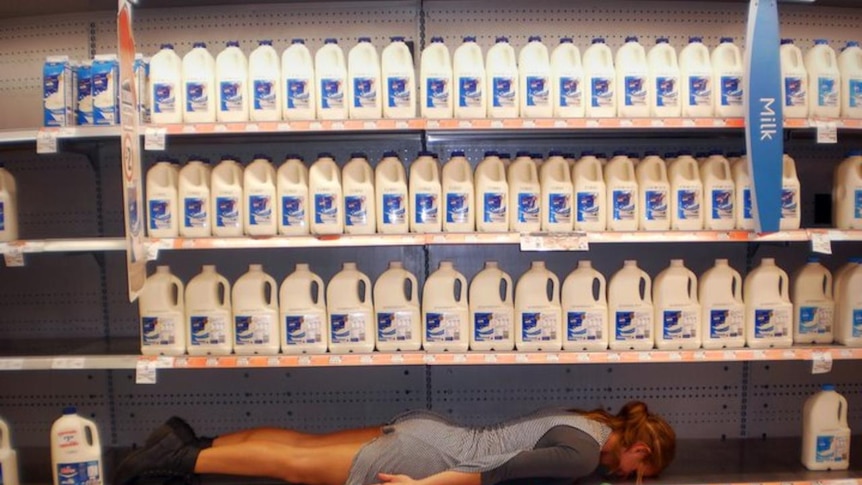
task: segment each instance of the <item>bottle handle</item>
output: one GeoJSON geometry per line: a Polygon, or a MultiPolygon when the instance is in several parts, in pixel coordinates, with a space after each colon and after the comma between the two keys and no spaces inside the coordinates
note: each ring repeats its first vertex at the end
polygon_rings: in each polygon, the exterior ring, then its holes
{"type": "Polygon", "coordinates": [[[599,281],[599,286],[598,297],[594,299],[596,304],[597,303],[607,302],[606,294],[607,296],[606,289],[606,280],[604,276],[599,274],[594,277],[594,281],[597,280],[599,281]]]}
{"type": "Polygon", "coordinates": [[[827,272],[824,278],[824,283],[825,287],[824,290],[825,295],[831,299],[833,298],[833,277],[831,272],[827,272]]]}
{"type": "Polygon", "coordinates": [[[651,281],[647,275],[643,275],[642,278],[644,282],[644,293],[641,299],[644,302],[646,302],[648,297],[651,301],[652,290],[651,285],[651,281]]]}
{"type": "Polygon", "coordinates": [[[736,273],[733,276],[733,280],[735,284],[734,293],[734,298],[742,301],[742,279],[740,274],[736,273]]]}
{"type": "MultiPolygon", "coordinates": [[[[361,303],[365,304],[369,301],[372,290],[372,286],[370,280],[367,276],[360,277],[360,282],[364,283],[365,289],[362,296],[361,303]]],[[[360,289],[357,285],[357,291],[360,289]]]]}
{"type": "Polygon", "coordinates": [[[267,295],[266,289],[269,288],[268,298],[266,302],[267,306],[273,306],[273,301],[276,297],[276,289],[274,283],[270,281],[265,281],[263,289],[264,289],[264,295],[267,295]]]}
{"type": "Polygon", "coordinates": [[[787,275],[781,274],[780,277],[780,283],[781,289],[780,294],[783,300],[789,300],[788,291],[789,293],[789,283],[787,275]]]}
{"type": "Polygon", "coordinates": [[[325,294],[324,289],[325,289],[323,281],[318,275],[313,275],[312,282],[317,284],[317,297],[315,300],[311,285],[309,287],[310,297],[316,307],[323,309],[325,309],[325,294]]]}
{"type": "Polygon", "coordinates": [[[688,295],[690,300],[697,298],[698,292],[698,282],[696,277],[693,272],[689,272],[689,293],[688,295]]]}
{"type": "Polygon", "coordinates": [[[512,303],[513,301],[513,283],[511,277],[507,274],[504,273],[501,278],[502,280],[506,282],[506,301],[512,303]]]}
{"type": "Polygon", "coordinates": [[[408,281],[411,283],[410,290],[410,294],[408,297],[408,301],[411,303],[418,303],[418,283],[416,277],[412,274],[408,274],[403,281],[408,281]]]}

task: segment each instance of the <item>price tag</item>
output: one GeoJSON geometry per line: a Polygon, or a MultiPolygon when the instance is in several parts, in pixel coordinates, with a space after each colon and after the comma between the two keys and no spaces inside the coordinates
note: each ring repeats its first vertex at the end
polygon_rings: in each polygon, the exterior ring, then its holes
{"type": "Polygon", "coordinates": [[[553,353],[551,354],[547,354],[546,357],[546,362],[553,363],[558,363],[560,359],[559,354],[553,353]]]}
{"type": "Polygon", "coordinates": [[[0,359],[0,370],[8,370],[13,371],[22,370],[24,365],[23,359],[0,359]]]}
{"type": "Polygon", "coordinates": [[[156,361],[145,359],[141,359],[136,362],[136,367],[135,380],[136,384],[156,384],[157,380],[156,370],[157,368],[156,361]]]}
{"type": "Polygon", "coordinates": [[[57,132],[52,130],[41,130],[37,133],[36,144],[36,152],[39,154],[49,154],[58,152],[57,132]]]}
{"type": "Polygon", "coordinates": [[[206,367],[211,368],[219,367],[220,361],[217,357],[210,357],[206,359],[205,364],[206,367]]]}
{"type": "Polygon", "coordinates": [[[693,355],[694,360],[698,361],[702,361],[706,360],[707,356],[706,352],[702,351],[695,351],[693,355]]]}
{"type": "Polygon", "coordinates": [[[334,365],[341,364],[342,362],[342,358],[339,356],[331,356],[329,359],[329,363],[330,365],[334,365]]]}
{"type": "Polygon", "coordinates": [[[4,259],[6,267],[22,267],[25,265],[24,260],[24,256],[19,247],[10,246],[4,254],[4,259]]]}
{"type": "Polygon", "coordinates": [[[245,126],[245,131],[248,132],[259,132],[260,130],[260,126],[254,123],[250,123],[245,126]]]}
{"type": "Polygon", "coordinates": [[[393,354],[391,357],[391,363],[394,364],[403,364],[405,360],[403,356],[399,354],[393,354]]]}
{"type": "Polygon", "coordinates": [[[484,357],[484,361],[487,363],[497,363],[497,356],[494,354],[486,354],[484,357]]]}
{"type": "Polygon", "coordinates": [[[453,362],[456,363],[465,363],[467,360],[467,356],[464,354],[455,354],[453,358],[453,362]]]}
{"type": "Polygon", "coordinates": [[[671,352],[669,355],[669,360],[672,361],[682,361],[683,357],[681,353],[679,352],[671,352]]]}
{"type": "Polygon", "coordinates": [[[304,366],[312,365],[311,364],[311,358],[308,356],[300,356],[298,360],[298,364],[304,366]]]}
{"type": "Polygon", "coordinates": [[[522,234],[520,237],[520,249],[523,251],[556,251],[560,250],[573,251],[589,251],[589,242],[586,233],[570,233],[559,235],[538,235],[522,234]]]}
{"type": "Polygon", "coordinates": [[[426,364],[432,364],[436,362],[436,358],[435,355],[431,354],[426,354],[423,358],[423,362],[426,364]]]}
{"type": "Polygon", "coordinates": [[[830,352],[813,351],[812,356],[812,374],[823,374],[831,372],[833,360],[830,352]]]}
{"type": "Polygon", "coordinates": [[[247,357],[241,357],[237,359],[237,366],[240,367],[248,367],[250,364],[250,359],[247,357]]]}
{"type": "Polygon", "coordinates": [[[579,353],[577,357],[577,361],[582,363],[586,363],[591,362],[591,358],[589,354],[587,353],[579,353]]]}
{"type": "Polygon", "coordinates": [[[57,357],[52,360],[51,368],[60,370],[67,369],[74,369],[76,370],[83,369],[85,365],[85,359],[82,357],[57,357]]]}
{"type": "Polygon", "coordinates": [[[150,243],[145,245],[147,256],[147,261],[157,261],[159,253],[160,248],[158,243],[150,243]]]}
{"type": "Polygon", "coordinates": [[[363,365],[368,365],[373,364],[373,360],[372,356],[368,355],[364,355],[360,357],[360,363],[363,365]]]}
{"type": "Polygon", "coordinates": [[[645,362],[652,361],[652,356],[651,352],[647,351],[645,352],[639,352],[638,355],[639,360],[645,362]]]}
{"type": "Polygon", "coordinates": [[[163,127],[150,127],[145,129],[144,146],[145,150],[150,151],[164,151],[166,144],[166,137],[167,129],[163,127]]]}
{"type": "Polygon", "coordinates": [[[816,122],[817,138],[817,144],[835,144],[838,142],[837,131],[837,122],[831,121],[827,122],[821,121],[816,122]]]}
{"type": "Polygon", "coordinates": [[[812,251],[816,253],[832,255],[831,243],[831,239],[828,233],[811,233],[811,239],[812,251]]]}
{"type": "Polygon", "coordinates": [[[529,359],[528,355],[524,354],[516,354],[515,361],[517,363],[529,363],[529,359]]]}

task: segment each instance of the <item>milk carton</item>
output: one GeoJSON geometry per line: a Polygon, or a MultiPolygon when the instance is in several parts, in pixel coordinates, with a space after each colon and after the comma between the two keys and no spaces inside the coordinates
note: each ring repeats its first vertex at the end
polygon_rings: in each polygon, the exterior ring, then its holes
{"type": "Polygon", "coordinates": [[[488,95],[488,118],[515,118],[519,116],[520,97],[519,74],[516,55],[514,50],[510,44],[507,37],[497,37],[495,45],[488,50],[486,58],[486,91],[488,95]]]}
{"type": "Polygon", "coordinates": [[[374,350],[375,339],[374,310],[371,293],[372,289],[370,279],[363,273],[358,270],[355,262],[345,262],[341,271],[332,277],[327,288],[326,296],[330,338],[329,351],[335,353],[370,352],[374,350]]]}
{"type": "Polygon", "coordinates": [[[225,49],[220,52],[216,59],[216,81],[218,89],[218,102],[216,110],[218,122],[241,122],[248,121],[249,117],[248,72],[248,63],[244,53],[239,47],[239,41],[228,41],[225,49]]]}
{"type": "Polygon", "coordinates": [[[141,330],[141,351],[143,355],[181,355],[185,353],[187,342],[184,321],[185,317],[184,306],[184,287],[182,281],[171,273],[169,266],[158,266],[155,274],[147,278],[146,282],[138,300],[141,330]]]}
{"type": "Polygon", "coordinates": [[[609,347],[613,350],[648,350],[653,348],[654,342],[653,324],[654,310],[652,299],[651,281],[649,275],[640,269],[635,260],[627,260],[622,268],[611,277],[608,288],[608,302],[610,326],[609,347]]]}
{"type": "Polygon", "coordinates": [[[573,186],[568,164],[559,152],[551,152],[548,159],[540,168],[540,178],[542,190],[542,230],[549,232],[571,232],[573,228],[572,211],[572,202],[573,186]]]}
{"type": "Polygon", "coordinates": [[[565,333],[563,340],[563,350],[594,351],[607,349],[609,332],[606,281],[603,275],[593,268],[590,261],[580,260],[575,270],[567,276],[563,283],[561,292],[562,314],[565,333]]]}
{"type": "Polygon", "coordinates": [[[703,43],[701,37],[691,37],[687,46],[680,52],[679,61],[682,80],[682,117],[710,117],[714,116],[713,85],[713,70],[709,50],[703,43]]]}
{"type": "Polygon", "coordinates": [[[862,151],[853,151],[848,156],[835,170],[833,192],[833,220],[836,228],[844,230],[853,229],[862,229],[862,151]]]}
{"type": "Polygon", "coordinates": [[[323,46],[315,53],[315,73],[316,85],[318,90],[316,98],[317,119],[330,120],[347,119],[348,109],[345,98],[349,96],[347,92],[347,69],[342,49],[338,45],[336,39],[328,38],[323,46]]]}
{"type": "Polygon", "coordinates": [[[74,98],[76,102],[75,107],[75,111],[76,125],[81,126],[94,125],[93,114],[92,70],[92,61],[83,61],[74,66],[75,82],[75,93],[74,98]]]}
{"type": "Polygon", "coordinates": [[[63,409],[63,415],[52,423],[50,435],[51,451],[51,464],[53,485],[61,485],[72,483],[86,483],[92,485],[101,485],[105,483],[102,452],[98,428],[94,422],[78,415],[75,407],[70,406],[63,409]]]}
{"type": "Polygon", "coordinates": [[[536,166],[530,157],[528,152],[518,152],[515,159],[509,166],[507,170],[509,185],[510,229],[516,232],[523,233],[538,232],[541,228],[541,202],[542,198],[541,187],[536,166]]]}
{"type": "Polygon", "coordinates": [[[140,54],[136,54],[133,65],[136,87],[137,104],[136,109],[139,124],[148,124],[151,122],[150,101],[150,63],[151,59],[140,54]]]}
{"type": "Polygon", "coordinates": [[[662,118],[669,117],[679,117],[681,113],[681,77],[676,50],[669,44],[669,40],[663,36],[656,40],[656,45],[650,49],[647,55],[649,74],[647,86],[649,95],[648,103],[650,108],[650,116],[662,118]]]}
{"type": "Polygon", "coordinates": [[[731,168],[735,189],[735,199],[734,203],[736,218],[736,228],[742,230],[754,231],[754,218],[752,198],[752,181],[749,172],[747,159],[743,157],[733,162],[731,168]]]}
{"type": "Polygon", "coordinates": [[[247,198],[244,194],[244,175],[243,166],[231,156],[224,156],[212,171],[211,180],[211,206],[213,210],[213,217],[212,234],[217,237],[239,237],[243,235],[245,227],[244,219],[248,218],[245,207],[247,198]]]}
{"type": "Polygon", "coordinates": [[[639,199],[639,189],[633,164],[627,157],[623,156],[612,159],[604,169],[604,173],[606,189],[608,214],[607,221],[607,229],[613,231],[634,231],[638,229],[639,199]]]}
{"type": "Polygon", "coordinates": [[[18,472],[18,463],[16,450],[12,448],[9,428],[6,422],[0,419],[0,473],[2,476],[4,485],[19,485],[18,472]]]}
{"type": "Polygon", "coordinates": [[[19,236],[18,231],[17,186],[16,182],[13,176],[0,163],[0,242],[7,242],[17,240],[19,236]]]}
{"type": "Polygon", "coordinates": [[[847,423],[848,404],[846,398],[837,393],[834,385],[823,385],[820,391],[806,399],[803,409],[803,423],[801,461],[808,470],[845,470],[849,468],[849,459],[851,435],[851,431],[847,423]]]}
{"type": "Polygon", "coordinates": [[[280,216],[278,232],[283,235],[303,235],[308,234],[310,225],[309,216],[310,208],[308,170],[300,158],[294,155],[287,158],[277,171],[277,198],[280,216]]]}
{"type": "Polygon", "coordinates": [[[514,348],[514,312],[512,279],[509,275],[500,269],[498,263],[494,261],[486,261],[483,270],[476,274],[470,284],[469,297],[470,314],[469,316],[470,350],[510,350],[514,348]]]}
{"type": "Polygon", "coordinates": [[[344,166],[342,174],[344,203],[345,209],[344,214],[345,232],[349,234],[375,234],[377,222],[375,198],[374,172],[363,153],[353,153],[349,162],[344,166]]]}
{"type": "Polygon", "coordinates": [[[310,230],[311,234],[338,234],[343,233],[344,221],[342,194],[341,172],[330,154],[322,152],[309,171],[309,197],[313,205],[313,213],[311,217],[310,230]]]}
{"type": "Polygon", "coordinates": [[[809,105],[809,116],[835,118],[839,117],[841,113],[841,74],[835,52],[826,39],[816,39],[814,47],[808,50],[805,56],[805,66],[808,73],[810,88],[813,92],[809,105]]]}
{"type": "Polygon", "coordinates": [[[69,126],[73,124],[72,110],[73,102],[73,80],[71,66],[68,56],[48,56],[43,68],[43,97],[44,127],[58,127],[69,126]]]}
{"type": "Polygon", "coordinates": [[[477,214],[476,229],[480,232],[507,232],[509,228],[509,214],[508,210],[509,196],[509,186],[507,182],[506,169],[496,152],[486,152],[483,160],[476,168],[474,176],[475,204],[477,214]]]}
{"type": "Polygon", "coordinates": [[[321,278],[310,271],[308,264],[297,264],[294,272],[287,276],[282,283],[279,293],[281,328],[281,349],[284,354],[320,354],[326,352],[328,339],[326,305],[324,299],[324,284],[321,278]]]}
{"type": "Polygon", "coordinates": [[[469,307],[467,295],[467,282],[465,277],[455,269],[453,263],[449,261],[441,261],[437,270],[428,277],[423,288],[422,309],[422,344],[425,351],[432,352],[463,352],[468,349],[469,339],[469,307]]]}
{"type": "Polygon", "coordinates": [[[715,89],[714,102],[714,112],[716,117],[744,117],[744,99],[743,84],[744,70],[742,54],[740,48],[733,43],[733,37],[722,37],[719,45],[712,51],[711,62],[713,69],[713,85],[715,89]]]}
{"type": "Polygon", "coordinates": [[[559,44],[551,54],[551,99],[554,117],[565,118],[583,117],[585,112],[584,89],[584,71],[581,61],[580,51],[571,38],[566,37],[561,39],[559,44]]]}
{"type": "Polygon", "coordinates": [[[421,315],[418,294],[419,290],[416,277],[404,268],[402,262],[389,262],[389,268],[379,276],[374,285],[375,320],[376,330],[376,350],[381,351],[412,351],[419,350],[421,346],[421,315]]]}
{"type": "Polygon", "coordinates": [[[700,167],[701,178],[703,183],[704,203],[704,228],[708,230],[719,230],[723,231],[732,230],[736,224],[736,216],[734,203],[736,198],[733,176],[728,160],[719,154],[712,154],[700,167]]]}
{"type": "Polygon", "coordinates": [[[560,350],[562,346],[562,317],[560,301],[560,289],[558,277],[546,268],[544,261],[533,261],[529,270],[519,278],[515,288],[515,345],[518,350],[531,351],[551,351],[560,350]]]}
{"type": "Polygon", "coordinates": [[[147,230],[149,237],[164,238],[177,237],[179,228],[178,197],[178,169],[169,161],[160,161],[155,164],[147,171],[146,188],[147,230]]]}
{"type": "Polygon", "coordinates": [[[671,218],[669,212],[670,186],[665,162],[654,153],[650,153],[645,158],[635,169],[641,198],[642,208],[639,212],[639,230],[654,231],[666,231],[670,229],[671,218]]]}
{"type": "Polygon", "coordinates": [[[450,59],[449,48],[445,45],[442,37],[432,37],[430,45],[423,50],[421,57],[421,80],[420,85],[424,93],[421,99],[421,117],[429,119],[444,119],[453,117],[453,100],[454,96],[452,63],[450,59]]]}
{"type": "Polygon", "coordinates": [[[360,37],[357,44],[348,53],[348,107],[349,117],[353,119],[380,119],[382,114],[382,106],[381,97],[382,93],[380,64],[376,48],[369,37],[360,37]]]}
{"type": "Polygon", "coordinates": [[[235,336],[234,349],[237,354],[253,354],[274,355],[278,353],[280,347],[278,295],[278,288],[274,279],[263,271],[262,266],[258,264],[251,264],[247,273],[238,278],[232,288],[232,300],[235,336]]]}
{"type": "Polygon", "coordinates": [[[409,230],[409,224],[408,215],[410,214],[409,205],[410,200],[407,182],[407,178],[403,164],[396,152],[390,151],[383,154],[383,158],[377,165],[375,169],[375,186],[376,200],[377,230],[383,234],[406,234],[409,230]]]}
{"type": "Polygon", "coordinates": [[[783,158],[783,172],[781,202],[781,211],[780,230],[798,230],[801,225],[801,185],[797,174],[795,162],[791,157],[785,154],[783,158]]]}
{"type": "Polygon", "coordinates": [[[809,93],[808,76],[803,55],[792,39],[782,39],[780,51],[781,61],[783,109],[784,116],[788,118],[807,118],[809,111],[809,93]]]}
{"type": "Polygon", "coordinates": [[[381,57],[381,73],[383,81],[383,118],[389,118],[402,119],[415,117],[416,111],[416,91],[415,72],[412,54],[403,37],[391,37],[391,42],[383,51],[381,57]]]}
{"type": "Polygon", "coordinates": [[[653,95],[649,92],[648,73],[648,65],[646,53],[643,47],[635,36],[629,36],[622,47],[618,50],[615,59],[617,85],[618,117],[648,117],[650,112],[649,99],[653,95]]]}
{"type": "Polygon", "coordinates": [[[776,347],[790,347],[793,342],[791,327],[793,323],[793,306],[790,301],[788,293],[789,289],[789,279],[786,273],[776,265],[773,258],[764,258],[759,266],[750,272],[745,278],[744,291],[744,299],[746,306],[746,342],[748,346],[753,348],[776,347]]]}
{"type": "Polygon", "coordinates": [[[200,160],[189,160],[179,173],[178,191],[181,217],[179,232],[180,236],[192,238],[211,236],[212,220],[212,214],[210,196],[211,171],[208,164],[200,160]]]}
{"type": "Polygon", "coordinates": [[[740,274],[729,265],[727,259],[717,259],[714,266],[701,276],[699,288],[699,299],[701,306],[702,346],[707,349],[744,347],[745,342],[744,326],[745,306],[742,299],[742,280],[740,274]]]}
{"type": "Polygon", "coordinates": [[[216,89],[215,72],[215,60],[206,48],[206,44],[202,42],[195,42],[192,49],[182,59],[184,102],[183,120],[187,123],[211,123],[216,121],[216,101],[219,97],[220,90],[216,89]]]}
{"type": "Polygon", "coordinates": [[[283,96],[282,117],[286,120],[310,120],[315,118],[315,111],[317,103],[314,60],[303,39],[293,39],[289,47],[282,53],[282,82],[283,96]]]}
{"type": "Polygon", "coordinates": [[[153,56],[150,62],[150,113],[152,122],[156,124],[181,123],[183,119],[184,94],[182,84],[182,60],[175,52],[172,44],[162,44],[160,51],[153,56]]]}
{"type": "Polygon", "coordinates": [[[586,107],[586,116],[596,118],[613,117],[617,115],[616,72],[614,68],[613,54],[603,38],[594,38],[590,47],[585,50],[583,57],[584,73],[586,85],[586,91],[588,95],[586,107]]]}
{"type": "Polygon", "coordinates": [[[671,230],[699,230],[703,229],[704,214],[702,209],[703,205],[703,186],[697,161],[690,154],[684,153],[670,164],[668,169],[671,186],[671,230]]]}
{"type": "Polygon", "coordinates": [[[249,117],[251,121],[276,121],[281,119],[282,94],[281,83],[281,69],[279,55],[272,46],[272,40],[261,40],[258,47],[250,54],[248,61],[248,88],[249,117]]]}
{"type": "Polygon", "coordinates": [[[204,265],[200,274],[191,279],[185,289],[186,330],[188,334],[188,346],[187,350],[190,355],[225,355],[230,354],[233,348],[234,336],[234,325],[232,324],[231,289],[230,283],[222,276],[216,272],[215,265],[204,265]]]}
{"type": "Polygon", "coordinates": [[[817,257],[810,257],[807,264],[802,267],[792,276],[792,294],[791,299],[794,305],[794,315],[793,338],[794,344],[831,344],[833,340],[833,326],[835,305],[832,295],[833,284],[832,275],[829,270],[822,266],[817,257]]]}
{"type": "Polygon", "coordinates": [[[850,41],[842,51],[838,58],[839,68],[842,82],[841,93],[841,117],[846,118],[858,119],[862,118],[862,49],[859,45],[860,42],[850,41]]]}
{"type": "Polygon", "coordinates": [[[584,154],[574,165],[572,175],[574,196],[576,208],[576,215],[574,223],[575,230],[582,231],[604,231],[607,225],[608,199],[602,164],[594,155],[584,154]]]}
{"type": "Polygon", "coordinates": [[[455,85],[454,114],[456,118],[485,118],[487,111],[487,93],[485,89],[486,79],[484,60],[481,47],[477,44],[475,36],[465,36],[462,45],[458,47],[454,53],[453,62],[453,80],[455,85]]]}
{"type": "Polygon", "coordinates": [[[862,259],[854,258],[850,264],[846,265],[836,272],[835,285],[835,296],[837,300],[837,308],[834,334],[836,343],[851,346],[862,346],[862,259]]]}
{"type": "Polygon", "coordinates": [[[551,64],[548,51],[539,36],[530,36],[528,43],[520,51],[518,60],[519,74],[520,72],[519,84],[521,92],[519,94],[521,116],[533,118],[550,118],[553,114],[551,64]]]}
{"type": "Polygon", "coordinates": [[[279,210],[279,205],[277,201],[276,182],[276,172],[270,159],[264,155],[256,154],[254,160],[244,169],[243,188],[244,200],[246,207],[243,218],[243,224],[246,234],[252,236],[272,236],[278,232],[279,210]]]}
{"type": "MultiPolygon", "coordinates": [[[[410,166],[409,186],[410,204],[410,232],[442,232],[442,219],[440,214],[441,198],[441,186],[438,161],[432,152],[420,151],[416,160],[410,166]]],[[[472,193],[469,200],[472,200],[472,193]]]]}
{"type": "Polygon", "coordinates": [[[694,273],[684,266],[683,259],[672,259],[669,267],[662,271],[654,280],[653,293],[656,347],[660,349],[698,349],[701,345],[701,307],[698,301],[698,290],[697,279],[694,273]]]}

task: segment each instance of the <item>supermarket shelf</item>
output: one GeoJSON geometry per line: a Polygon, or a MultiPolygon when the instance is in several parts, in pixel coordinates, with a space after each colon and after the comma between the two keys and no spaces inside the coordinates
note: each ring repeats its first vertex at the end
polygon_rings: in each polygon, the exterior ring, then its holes
{"type": "Polygon", "coordinates": [[[76,126],[74,127],[52,128],[44,128],[24,130],[0,130],[0,144],[5,143],[23,143],[36,142],[40,135],[51,136],[57,139],[91,139],[119,137],[122,129],[118,126],[76,126]]]}
{"type": "Polygon", "coordinates": [[[35,240],[20,240],[7,243],[0,243],[0,254],[10,254],[19,253],[23,254],[34,253],[69,252],[114,251],[121,251],[126,249],[126,242],[125,238],[82,238],[80,239],[57,239],[35,240]]]}

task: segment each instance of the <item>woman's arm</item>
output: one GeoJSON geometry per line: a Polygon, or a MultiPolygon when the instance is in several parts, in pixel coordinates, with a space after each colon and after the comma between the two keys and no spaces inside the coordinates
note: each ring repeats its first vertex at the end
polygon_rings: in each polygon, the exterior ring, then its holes
{"type": "Polygon", "coordinates": [[[478,473],[473,473],[453,471],[446,471],[425,478],[420,480],[416,480],[406,475],[393,475],[380,473],[379,477],[382,483],[406,485],[481,485],[481,475],[478,473]]]}

